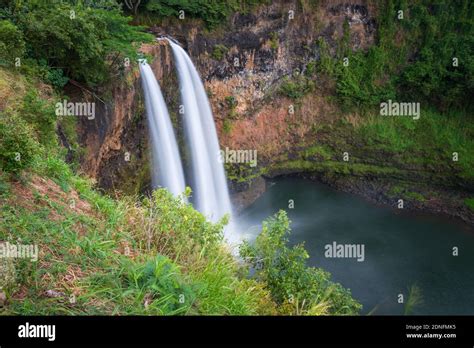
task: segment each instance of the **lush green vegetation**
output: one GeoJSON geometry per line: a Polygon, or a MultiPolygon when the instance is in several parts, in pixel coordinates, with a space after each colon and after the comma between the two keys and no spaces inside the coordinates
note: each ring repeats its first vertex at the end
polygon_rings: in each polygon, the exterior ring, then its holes
{"type": "Polygon", "coordinates": [[[253,314],[265,311],[260,303],[268,297],[268,307],[273,308],[266,291],[255,282],[237,277],[237,263],[221,244],[222,224],[212,225],[188,204],[173,198],[164,190],[155,192],[154,197],[138,203],[127,201],[118,202],[98,194],[91,189],[88,182],[72,174],[64,164],[59,171],[53,158],[45,167],[43,177],[48,174],[63,177],[69,186],[68,193],[76,189],[80,197],[76,202],[77,209],[72,208],[64,192],[65,202],[54,198],[56,194],[63,196],[62,189],[49,183],[49,191],[46,195],[33,191],[36,209],[18,204],[19,197],[5,197],[2,206],[2,240],[14,243],[20,238],[24,244],[38,244],[41,254],[37,264],[23,260],[14,263],[15,276],[9,284],[2,284],[10,299],[5,313],[18,314],[156,314],[162,315],[187,314],[253,314]],[[54,290],[57,297],[47,296],[48,291],[54,290]],[[20,291],[25,298],[15,298],[20,291]],[[85,207],[82,212],[78,207],[85,207]]]}
{"type": "Polygon", "coordinates": [[[470,209],[474,211],[474,198],[469,198],[465,200],[465,203],[470,209]]]}
{"type": "MultiPolygon", "coordinates": [[[[341,285],[333,282],[325,270],[306,266],[307,253],[302,245],[288,246],[290,222],[283,211],[263,223],[262,231],[253,244],[245,243],[240,247],[241,263],[233,257],[223,239],[225,220],[212,224],[182,199],[173,198],[166,190],[156,190],[151,197],[113,199],[99,193],[90,182],[75,172],[80,153],[74,119],[57,117],[54,112],[54,102],[64,99],[63,88],[71,79],[91,89],[100,89],[111,79],[123,76],[127,59],[133,64],[137,57],[137,47],[151,38],[138,26],[132,26],[116,1],[39,1],[0,0],[0,222],[0,242],[39,244],[40,257],[37,263],[21,260],[0,262],[1,287],[9,300],[2,311],[8,314],[141,314],[158,315],[195,314],[237,315],[276,314],[290,315],[355,314],[362,308],[341,285]],[[58,143],[58,129],[67,134],[74,163],[65,163],[65,149],[58,143]]],[[[401,180],[387,194],[423,202],[428,199],[403,180],[410,176],[412,167],[437,173],[430,179],[442,181],[444,175],[470,181],[474,176],[474,132],[467,97],[473,94],[473,6],[470,2],[418,1],[386,0],[379,13],[376,43],[365,51],[352,51],[349,47],[349,29],[347,24],[338,49],[332,56],[326,41],[319,40],[320,59],[308,63],[302,73],[282,80],[278,93],[297,100],[317,91],[321,74],[333,82],[336,103],[346,111],[360,113],[361,121],[354,128],[344,121],[316,129],[315,135],[323,140],[329,129],[331,141],[310,144],[302,150],[299,157],[272,165],[274,170],[319,172],[327,175],[368,176],[401,180]],[[388,99],[421,100],[423,113],[421,119],[373,117],[380,102],[388,99]],[[350,151],[351,161],[341,162],[342,151],[350,151]],[[397,9],[404,10],[404,19],[397,18],[397,9]],[[376,160],[364,163],[362,157],[376,160]],[[453,162],[454,152],[460,158],[453,162]]],[[[222,24],[234,10],[246,11],[264,0],[230,1],[147,0],[127,12],[152,13],[161,18],[186,16],[203,20],[208,29],[222,24]]],[[[262,175],[268,169],[226,165],[229,179],[241,183],[262,175]]],[[[224,99],[229,113],[223,124],[224,132],[231,133],[231,119],[236,117],[237,98],[229,96],[224,99]]],[[[225,45],[215,45],[211,58],[222,61],[228,50],[225,45]]],[[[419,301],[419,291],[414,287],[406,313],[419,301]]],[[[270,33],[270,48],[275,51],[280,43],[276,33],[270,33]]],[[[474,199],[468,197],[463,203],[474,211],[474,199]]]]}
{"type": "Polygon", "coordinates": [[[316,315],[327,314],[356,314],[361,309],[361,305],[352,299],[349,292],[345,289],[329,280],[329,273],[317,268],[306,267],[305,260],[309,257],[302,244],[289,248],[287,245],[289,241],[290,223],[284,211],[280,211],[278,214],[263,223],[262,231],[254,244],[244,243],[241,248],[241,255],[251,262],[255,272],[254,277],[267,283],[273,298],[276,302],[286,308],[290,313],[299,315],[304,314],[316,315]]]}
{"type": "MultiPolygon", "coordinates": [[[[255,247],[246,244],[243,255],[263,255],[266,259],[275,261],[265,264],[265,277],[248,278],[248,266],[237,262],[222,243],[222,229],[225,221],[214,225],[181,199],[173,198],[165,189],[155,191],[152,197],[136,202],[131,199],[114,200],[99,194],[92,189],[90,182],[73,174],[65,163],[53,156],[46,159],[36,158],[35,171],[25,172],[22,177],[25,187],[29,187],[24,196],[19,195],[15,183],[2,174],[1,210],[3,218],[0,224],[1,240],[15,244],[20,238],[23,244],[39,244],[40,256],[37,263],[21,259],[1,269],[9,271],[9,278],[4,278],[2,286],[8,295],[9,301],[3,313],[10,314],[143,314],[149,315],[204,314],[354,314],[361,308],[340,285],[331,283],[327,272],[305,266],[306,251],[300,246],[290,249],[286,247],[289,222],[283,212],[265,222],[262,234],[255,247]],[[294,295],[296,300],[282,301],[282,294],[294,295]],[[26,202],[31,193],[32,202],[26,202]],[[39,178],[51,178],[55,181],[44,180],[39,178]]],[[[256,258],[249,258],[251,265],[256,258]]]]}
{"type": "Polygon", "coordinates": [[[28,124],[21,118],[14,114],[5,114],[1,113],[0,115],[2,119],[0,126],[0,163],[3,170],[11,172],[16,172],[30,166],[34,158],[38,151],[38,145],[32,140],[32,133],[28,124]]]}
{"type": "Polygon", "coordinates": [[[408,118],[390,119],[382,119],[378,117],[372,117],[358,129],[360,136],[368,140],[368,145],[380,150],[403,154],[410,154],[407,158],[408,163],[419,164],[427,166],[441,166],[451,164],[456,167],[456,174],[465,179],[474,179],[474,156],[471,150],[474,146],[474,130],[470,116],[457,112],[446,112],[442,114],[435,111],[426,110],[421,118],[415,122],[408,118]],[[453,161],[453,152],[458,154],[458,161],[453,161]]]}
{"type": "Polygon", "coordinates": [[[403,185],[397,185],[399,186],[394,186],[389,190],[388,194],[393,197],[398,198],[407,198],[411,200],[420,201],[418,202],[423,202],[425,201],[425,197],[421,194],[417,192],[410,191],[410,188],[408,188],[403,185]]]}
{"type": "Polygon", "coordinates": [[[247,11],[256,5],[262,3],[268,3],[268,0],[216,0],[212,1],[202,0],[148,0],[146,1],[141,1],[138,7],[132,10],[136,12],[152,13],[162,18],[172,17],[185,19],[187,17],[202,19],[208,28],[213,28],[225,21],[229,15],[238,10],[243,12],[247,11]]]}
{"type": "Polygon", "coordinates": [[[323,146],[319,145],[315,145],[305,149],[302,155],[303,159],[310,159],[313,157],[324,160],[330,160],[332,156],[331,150],[330,150],[323,146]]]}
{"type": "Polygon", "coordinates": [[[386,0],[380,10],[378,21],[377,43],[369,48],[367,52],[351,50],[349,44],[349,30],[347,25],[335,59],[330,57],[326,45],[321,41],[321,70],[335,77],[337,94],[343,106],[347,108],[360,108],[378,106],[380,102],[395,98],[404,100],[421,102],[424,107],[428,106],[446,110],[453,107],[465,111],[470,105],[466,101],[466,97],[474,93],[474,87],[472,79],[474,75],[474,61],[472,57],[474,53],[474,4],[469,1],[452,2],[443,0],[406,2],[402,0],[386,0]],[[346,57],[348,66],[343,64],[346,57]],[[403,18],[399,18],[401,9],[403,18]]]}
{"type": "MultiPolygon", "coordinates": [[[[37,245],[39,249],[38,262],[25,259],[0,259],[0,288],[7,298],[0,309],[2,314],[77,314],[81,315],[104,314],[114,315],[127,314],[166,315],[191,314],[245,315],[290,314],[355,314],[361,307],[341,285],[331,283],[329,273],[304,265],[307,255],[302,246],[290,249],[286,246],[290,223],[283,212],[268,220],[256,245],[245,245],[242,252],[248,262],[239,262],[224,243],[223,234],[226,218],[216,224],[210,222],[182,198],[174,198],[165,190],[156,190],[151,197],[113,199],[98,192],[93,183],[74,171],[77,163],[65,163],[65,151],[58,139],[59,128],[66,135],[77,160],[80,150],[75,132],[75,120],[55,115],[54,103],[65,98],[62,87],[72,78],[91,89],[103,87],[106,82],[124,71],[123,59],[135,60],[137,46],[150,38],[140,28],[128,24],[129,20],[114,1],[2,1],[0,16],[0,168],[0,242],[15,244],[37,245]],[[269,260],[255,277],[250,271],[256,261],[252,255],[269,260]],[[286,295],[294,295],[294,302],[286,295]]],[[[236,3],[215,2],[207,4],[204,20],[211,26],[230,12],[236,3]]],[[[154,8],[161,13],[184,6],[195,16],[204,16],[194,2],[160,2],[166,7],[154,8]]],[[[235,110],[236,100],[230,96],[228,103],[231,110],[235,110]]],[[[151,7],[156,2],[150,1],[143,4],[151,7]]]]}
{"type": "MultiPolygon", "coordinates": [[[[271,166],[270,170],[297,172],[301,171],[316,172],[327,177],[341,177],[362,176],[368,178],[384,178],[396,185],[399,179],[403,181],[403,191],[395,193],[415,201],[428,203],[433,192],[426,188],[419,194],[416,179],[447,187],[471,187],[474,176],[474,158],[472,153],[474,134],[473,111],[469,96],[473,94],[473,61],[474,5],[468,1],[411,1],[387,0],[372,4],[378,9],[372,12],[377,24],[374,43],[363,49],[353,50],[351,42],[351,30],[346,22],[340,40],[334,45],[321,36],[314,44],[320,54],[318,59],[306,63],[301,74],[283,79],[279,89],[281,94],[300,103],[305,103],[313,93],[326,95],[328,102],[341,110],[339,120],[331,124],[318,124],[318,128],[311,132],[312,138],[305,140],[298,158],[283,160],[271,166]],[[415,120],[410,117],[380,117],[380,103],[390,100],[402,102],[420,102],[420,118],[415,120]],[[341,162],[343,152],[350,154],[350,161],[341,162]]],[[[462,205],[463,198],[459,197],[457,204],[462,205]]]]}
{"type": "Polygon", "coordinates": [[[304,76],[299,75],[291,79],[286,76],[282,81],[280,87],[280,92],[281,94],[293,99],[298,99],[311,92],[315,90],[315,85],[314,81],[304,76]]]}
{"type": "Polygon", "coordinates": [[[129,25],[130,18],[123,16],[119,6],[113,1],[84,2],[80,1],[24,1],[12,0],[3,2],[3,7],[0,12],[0,39],[3,50],[1,58],[3,65],[21,67],[32,75],[46,77],[46,81],[60,88],[67,82],[63,76],[92,85],[99,84],[124,70],[126,57],[131,63],[137,60],[137,43],[153,39],[150,35],[143,33],[142,28],[129,25]]]}
{"type": "Polygon", "coordinates": [[[377,111],[380,103],[389,99],[421,102],[423,110],[436,109],[443,112],[454,108],[461,111],[472,111],[472,103],[466,102],[468,97],[474,93],[473,77],[474,73],[474,4],[467,0],[455,2],[443,0],[425,1],[386,0],[378,5],[376,43],[365,50],[351,50],[350,30],[347,22],[335,53],[331,53],[328,44],[321,36],[316,43],[320,53],[319,60],[309,62],[306,66],[304,75],[282,81],[281,91],[290,98],[297,99],[313,91],[311,87],[314,83],[315,74],[324,74],[334,81],[336,94],[339,104],[347,111],[377,111]]]}

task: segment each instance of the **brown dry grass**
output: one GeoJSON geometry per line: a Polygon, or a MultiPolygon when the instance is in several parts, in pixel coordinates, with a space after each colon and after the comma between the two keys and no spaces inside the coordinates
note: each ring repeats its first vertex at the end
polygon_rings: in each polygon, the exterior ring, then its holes
{"type": "MultiPolygon", "coordinates": [[[[32,175],[26,184],[18,181],[12,182],[12,193],[9,205],[20,206],[32,211],[36,211],[40,208],[48,206],[48,201],[53,202],[61,208],[73,213],[80,215],[96,215],[90,203],[80,198],[77,192],[71,188],[68,192],[64,192],[58,184],[51,180],[40,177],[37,175],[32,175]]],[[[64,217],[57,209],[50,209],[49,218],[54,221],[61,221],[64,217]]],[[[80,235],[84,235],[86,231],[85,227],[80,223],[75,226],[76,230],[80,235]]]]}

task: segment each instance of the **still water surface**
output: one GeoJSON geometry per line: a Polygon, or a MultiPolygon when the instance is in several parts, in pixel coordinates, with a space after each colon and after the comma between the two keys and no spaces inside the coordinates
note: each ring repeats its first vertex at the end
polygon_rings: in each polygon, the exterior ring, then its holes
{"type": "Polygon", "coordinates": [[[286,210],[292,222],[291,244],[303,242],[310,255],[309,264],[329,270],[334,280],[351,289],[353,296],[363,304],[362,314],[374,310],[373,314],[403,314],[403,305],[398,304],[398,294],[407,294],[409,287],[416,284],[422,291],[423,301],[411,314],[474,314],[474,229],[439,216],[424,216],[402,213],[398,210],[376,206],[357,196],[336,191],[324,185],[299,178],[279,178],[269,182],[267,191],[238,217],[240,223],[252,238],[258,233],[262,220],[282,209],[286,210]],[[324,256],[326,245],[335,242],[339,244],[364,244],[365,260],[359,263],[355,258],[328,258],[324,256]],[[453,247],[459,247],[459,256],[453,256],[453,247]],[[294,200],[294,209],[288,209],[289,200],[294,200]]]}

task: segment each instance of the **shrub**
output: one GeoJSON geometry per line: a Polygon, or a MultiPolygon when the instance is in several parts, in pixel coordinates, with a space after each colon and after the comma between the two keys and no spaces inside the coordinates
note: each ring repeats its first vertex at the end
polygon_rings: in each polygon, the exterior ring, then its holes
{"type": "Polygon", "coordinates": [[[53,103],[40,97],[36,89],[30,89],[24,97],[23,105],[20,111],[22,118],[30,124],[33,128],[39,143],[49,148],[56,148],[57,144],[56,128],[57,116],[56,116],[53,103]]]}
{"type": "Polygon", "coordinates": [[[280,93],[292,99],[298,99],[302,97],[308,93],[314,90],[315,84],[313,80],[300,75],[292,79],[290,79],[287,77],[284,78],[280,86],[280,93]]]}
{"type": "Polygon", "coordinates": [[[168,258],[162,255],[158,255],[145,263],[128,262],[125,267],[126,282],[126,288],[124,291],[128,296],[132,295],[136,297],[137,302],[142,302],[147,301],[146,307],[150,310],[157,310],[163,314],[178,314],[187,311],[195,301],[195,295],[193,289],[186,283],[177,266],[168,258]]]}
{"type": "Polygon", "coordinates": [[[306,66],[305,74],[307,77],[311,77],[315,75],[317,67],[317,62],[313,60],[313,61],[308,62],[308,63],[306,66]]]}
{"type": "Polygon", "coordinates": [[[236,107],[238,103],[235,97],[233,96],[227,96],[226,95],[225,100],[229,108],[232,109],[236,107]]]}
{"type": "MultiPolygon", "coordinates": [[[[157,248],[158,253],[171,257],[175,255],[179,254],[186,258],[193,257],[201,250],[205,248],[206,252],[211,252],[220,246],[223,236],[223,226],[228,222],[225,218],[216,224],[210,222],[200,213],[193,208],[183,197],[177,198],[173,197],[171,193],[164,189],[159,189],[154,191],[152,197],[144,199],[141,204],[146,210],[145,218],[140,229],[139,240],[147,240],[147,248],[157,248]],[[159,216],[159,223],[156,222],[159,216]]],[[[191,194],[189,189],[186,194],[191,194]]]]}
{"type": "Polygon", "coordinates": [[[69,80],[69,79],[65,74],[63,69],[48,67],[46,59],[40,59],[38,60],[30,58],[24,58],[20,67],[19,71],[30,79],[35,80],[40,79],[46,83],[50,84],[58,90],[61,90],[69,80]]]}
{"type": "Polygon", "coordinates": [[[269,44],[270,42],[270,48],[275,51],[276,50],[278,49],[279,43],[279,36],[277,32],[272,32],[270,35],[269,44]]]}
{"type": "Polygon", "coordinates": [[[253,245],[246,241],[241,247],[240,254],[255,269],[254,277],[267,283],[274,301],[285,309],[289,314],[357,314],[361,308],[360,304],[351,297],[350,291],[344,288],[339,284],[330,281],[330,274],[318,268],[306,266],[307,253],[302,244],[297,245],[290,248],[287,245],[289,241],[288,236],[290,232],[290,223],[285,212],[280,210],[275,216],[264,221],[262,231],[253,245]]]}
{"type": "Polygon", "coordinates": [[[71,168],[63,160],[59,158],[54,154],[47,154],[40,159],[35,165],[35,171],[42,175],[43,175],[52,179],[65,191],[69,189],[70,180],[73,174],[71,168]]]}
{"type": "Polygon", "coordinates": [[[474,211],[474,198],[467,198],[469,199],[465,199],[464,203],[473,211],[474,211]]]}
{"type": "Polygon", "coordinates": [[[390,99],[395,99],[395,88],[389,77],[384,75],[383,69],[381,67],[388,59],[382,58],[385,54],[382,49],[376,47],[369,50],[367,54],[359,52],[351,55],[349,59],[350,68],[340,70],[336,89],[342,105],[348,109],[352,107],[364,108],[378,105],[382,101],[390,99]]]}
{"type": "Polygon", "coordinates": [[[23,35],[21,31],[11,22],[7,20],[0,20],[0,64],[10,65],[14,65],[16,58],[22,58],[25,52],[25,43],[23,39],[23,35]]]}
{"type": "Polygon", "coordinates": [[[230,134],[232,130],[232,122],[228,119],[230,118],[225,118],[223,122],[223,130],[225,134],[230,134]]]}
{"type": "Polygon", "coordinates": [[[156,13],[161,16],[166,17],[172,16],[179,17],[180,11],[184,11],[185,15],[188,16],[203,19],[208,28],[212,28],[221,23],[223,19],[227,18],[232,12],[237,9],[239,4],[235,1],[226,1],[220,0],[211,2],[204,0],[196,0],[192,1],[188,0],[150,0],[146,5],[146,10],[152,12],[156,13]]]}
{"type": "Polygon", "coordinates": [[[22,33],[26,44],[27,56],[38,61],[45,60],[48,67],[52,68],[47,77],[50,82],[59,86],[65,82],[58,69],[64,69],[65,75],[76,80],[92,85],[103,83],[109,78],[111,72],[116,73],[122,71],[124,57],[128,57],[132,62],[138,57],[136,51],[136,43],[152,40],[152,36],[143,32],[141,27],[129,25],[130,18],[123,16],[118,6],[110,6],[111,2],[103,2],[103,6],[99,4],[92,6],[90,2],[73,5],[66,2],[41,2],[31,1],[14,2],[10,5],[14,10],[10,16],[22,33]]]}
{"type": "MultiPolygon", "coordinates": [[[[191,300],[194,293],[196,301],[191,309],[189,313],[232,315],[255,314],[271,312],[274,307],[263,284],[239,277],[240,266],[232,256],[222,247],[222,229],[224,221],[219,224],[214,224],[207,221],[205,217],[182,199],[173,197],[166,189],[159,189],[153,192],[153,198],[144,200],[139,215],[131,215],[141,223],[134,233],[136,243],[144,244],[144,253],[157,253],[169,258],[182,269],[185,283],[178,282],[181,287],[191,284],[191,294],[184,297],[191,300]]],[[[172,291],[175,295],[183,293],[181,289],[172,291]]],[[[133,214],[139,212],[135,209],[133,214]]],[[[191,194],[188,189],[187,195],[191,194]]]]}
{"type": "Polygon", "coordinates": [[[404,96],[425,101],[438,106],[442,110],[446,110],[451,107],[466,109],[466,97],[474,94],[474,86],[472,78],[474,71],[473,49],[474,45],[474,25],[472,18],[474,3],[469,1],[454,2],[439,0],[433,2],[429,1],[415,2],[407,5],[411,20],[402,21],[403,28],[408,35],[407,43],[416,48],[412,63],[406,66],[399,76],[398,82],[404,96]],[[454,66],[454,58],[457,58],[458,65],[454,66]]]}
{"type": "Polygon", "coordinates": [[[40,150],[38,143],[34,139],[33,132],[29,125],[21,118],[17,114],[11,113],[0,112],[0,168],[6,172],[18,172],[28,167],[32,164],[33,160],[40,150]]]}
{"type": "Polygon", "coordinates": [[[345,25],[344,35],[335,54],[331,54],[327,44],[323,39],[319,40],[320,55],[319,68],[335,80],[337,86],[336,91],[342,105],[347,109],[358,108],[370,108],[387,99],[404,98],[418,101],[437,106],[439,110],[447,111],[451,106],[461,110],[471,109],[472,105],[465,103],[466,96],[474,94],[472,79],[474,68],[473,52],[474,34],[474,26],[470,17],[474,9],[474,3],[466,1],[456,3],[444,0],[429,1],[425,0],[405,4],[392,0],[388,0],[380,9],[377,20],[378,26],[376,43],[365,52],[361,51],[353,52],[350,47],[345,25]],[[403,8],[408,20],[397,20],[395,14],[398,8],[403,8]],[[349,59],[349,66],[344,67],[342,61],[345,56],[349,59]],[[456,67],[453,58],[458,58],[456,67]]]}
{"type": "Polygon", "coordinates": [[[45,81],[50,84],[54,87],[60,90],[64,87],[69,80],[69,78],[65,76],[64,77],[64,73],[62,69],[57,69],[49,68],[47,71],[45,78],[45,81]]]}
{"type": "Polygon", "coordinates": [[[211,53],[212,58],[219,61],[222,60],[227,53],[228,52],[228,48],[224,45],[220,44],[218,44],[214,46],[212,54],[211,53]]]}
{"type": "Polygon", "coordinates": [[[238,11],[245,13],[255,6],[261,3],[269,3],[269,0],[215,0],[211,1],[207,0],[150,0],[142,4],[146,11],[152,12],[162,17],[168,17],[172,16],[177,17],[180,15],[180,11],[184,11],[186,17],[201,18],[205,23],[207,28],[211,29],[217,26],[227,19],[233,12],[238,11]]]}

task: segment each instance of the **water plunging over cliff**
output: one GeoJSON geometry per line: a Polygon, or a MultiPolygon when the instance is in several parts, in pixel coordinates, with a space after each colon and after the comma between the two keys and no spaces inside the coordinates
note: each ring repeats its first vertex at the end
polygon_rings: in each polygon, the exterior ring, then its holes
{"type": "MultiPolygon", "coordinates": [[[[225,214],[229,215],[231,220],[225,231],[226,238],[232,245],[238,241],[232,221],[232,209],[223,164],[220,160],[218,138],[209,102],[201,79],[189,56],[178,44],[168,40],[174,55],[180,86],[185,134],[185,142],[189,150],[191,172],[189,176],[192,183],[193,195],[193,201],[196,209],[202,213],[212,221],[215,222],[222,218],[225,214]]],[[[153,119],[162,122],[164,117],[170,125],[169,119],[163,99],[158,88],[159,98],[158,104],[163,106],[162,111],[167,114],[160,119],[153,115],[153,119]]],[[[162,158],[157,156],[157,164],[153,164],[153,171],[156,171],[156,167],[167,166],[167,163],[162,162],[162,158]]],[[[176,145],[173,130],[166,124],[163,130],[171,135],[174,145],[176,145]]],[[[141,65],[142,75],[152,71],[148,65],[141,65]]],[[[176,156],[173,160],[181,164],[177,150],[174,146],[172,155],[176,156]]],[[[151,135],[152,139],[162,136],[158,131],[152,129],[151,135]]],[[[164,176],[160,174],[159,183],[163,182],[162,186],[169,187],[164,176]]],[[[145,99],[153,99],[145,89],[145,99]]],[[[146,105],[147,111],[151,106],[149,101],[146,105]]],[[[160,153],[160,149],[154,148],[154,152],[160,153]]],[[[171,173],[162,173],[166,175],[174,175],[171,173]]],[[[145,80],[151,79],[147,75],[145,80]]],[[[159,147],[159,142],[155,142],[159,147]]]]}
{"type": "Polygon", "coordinates": [[[196,208],[213,220],[217,220],[225,214],[231,212],[231,207],[223,165],[219,160],[219,144],[212,114],[206,93],[197,71],[186,52],[177,44],[169,41],[174,54],[180,83],[182,102],[184,109],[184,123],[187,141],[191,154],[191,163],[195,185],[196,208]]]}
{"type": "Polygon", "coordinates": [[[159,185],[168,189],[173,195],[177,196],[184,192],[185,187],[183,170],[181,161],[175,136],[166,105],[159,86],[151,68],[146,62],[142,61],[139,65],[142,79],[142,84],[144,92],[148,124],[149,125],[152,151],[152,184],[154,188],[159,185]]]}

